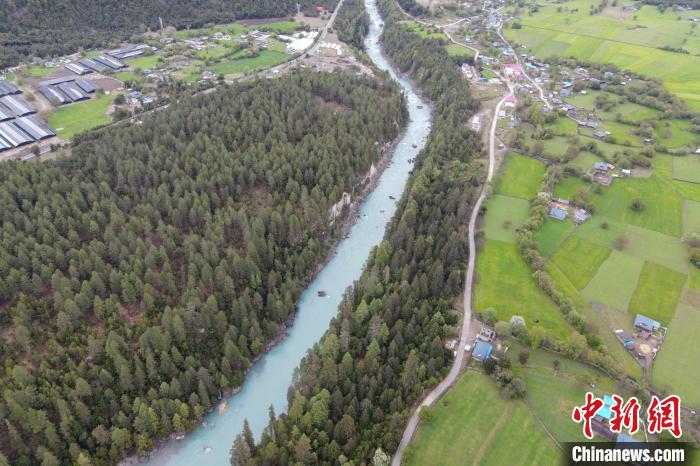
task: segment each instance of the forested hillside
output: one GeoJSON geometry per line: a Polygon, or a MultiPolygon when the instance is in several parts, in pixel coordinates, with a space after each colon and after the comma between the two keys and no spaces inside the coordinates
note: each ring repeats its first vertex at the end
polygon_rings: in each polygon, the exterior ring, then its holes
{"type": "Polygon", "coordinates": [[[109,130],[74,147],[72,157],[44,163],[5,163],[0,171],[0,394],[0,451],[14,464],[73,464],[89,457],[93,464],[112,464],[133,449],[148,451],[156,439],[191,426],[222,393],[239,385],[252,361],[262,353],[292,315],[301,290],[327,253],[339,224],[329,228],[329,207],[361,180],[379,156],[378,143],[395,139],[407,116],[396,85],[331,73],[301,73],[288,77],[223,88],[211,94],[183,101],[146,119],[142,125],[109,130]]]}
{"type": "MultiPolygon", "coordinates": [[[[408,71],[428,97],[435,102],[437,116],[431,137],[421,155],[384,240],[371,257],[361,278],[345,296],[338,315],[323,338],[302,361],[298,379],[289,392],[289,411],[270,423],[257,446],[247,435],[238,436],[232,445],[231,464],[236,465],[339,464],[370,464],[378,448],[388,453],[395,451],[408,418],[411,406],[426,388],[440,381],[451,362],[452,354],[442,346],[450,324],[456,324],[455,314],[450,311],[455,297],[462,291],[468,251],[466,231],[470,208],[483,175],[478,158],[481,152],[480,138],[464,124],[478,107],[454,63],[438,43],[425,40],[391,18],[387,18],[384,39],[387,52],[402,69],[408,71]]],[[[394,7],[393,0],[380,1],[386,18],[394,7]]]]}
{"type": "Polygon", "coordinates": [[[339,38],[343,41],[361,49],[364,47],[364,40],[369,30],[369,19],[364,4],[363,0],[345,0],[334,24],[334,28],[339,38]]]}
{"type": "Polygon", "coordinates": [[[0,0],[0,69],[17,64],[21,60],[34,56],[45,57],[75,52],[80,48],[94,48],[117,43],[128,38],[134,33],[158,29],[160,16],[166,25],[178,28],[197,27],[212,23],[224,23],[239,19],[277,17],[296,14],[298,4],[304,12],[313,12],[316,4],[326,5],[331,10],[338,0],[327,0],[319,2],[308,0],[125,0],[118,1],[70,0],[33,1],[29,0],[0,0]]]}

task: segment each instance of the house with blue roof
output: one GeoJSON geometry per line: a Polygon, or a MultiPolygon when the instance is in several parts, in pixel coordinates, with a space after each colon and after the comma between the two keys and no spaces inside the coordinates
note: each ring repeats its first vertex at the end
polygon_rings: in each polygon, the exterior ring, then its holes
{"type": "Polygon", "coordinates": [[[637,314],[635,318],[634,325],[636,327],[649,332],[653,332],[661,327],[660,323],[646,316],[639,314],[637,314]]]}
{"type": "Polygon", "coordinates": [[[472,352],[472,357],[477,360],[481,362],[485,361],[487,359],[491,356],[493,350],[493,346],[489,343],[482,341],[477,341],[472,352]]]}
{"type": "Polygon", "coordinates": [[[568,216],[568,211],[563,209],[555,206],[551,208],[549,212],[549,216],[558,220],[565,220],[568,216]]]}
{"type": "Polygon", "coordinates": [[[604,395],[603,400],[603,406],[600,407],[596,413],[596,415],[605,420],[608,421],[612,418],[612,406],[614,405],[614,401],[611,395],[604,395]]]}
{"type": "Polygon", "coordinates": [[[630,435],[623,432],[622,432],[618,434],[616,441],[617,444],[625,443],[630,444],[643,443],[641,442],[630,435]]]}

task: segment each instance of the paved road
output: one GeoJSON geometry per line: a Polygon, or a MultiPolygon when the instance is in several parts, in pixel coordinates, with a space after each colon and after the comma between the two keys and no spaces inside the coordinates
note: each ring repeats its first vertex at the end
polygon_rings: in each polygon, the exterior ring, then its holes
{"type": "MultiPolygon", "coordinates": [[[[414,410],[404,431],[401,441],[391,462],[392,466],[400,466],[403,453],[414,435],[419,423],[418,413],[422,407],[432,405],[449,389],[459,376],[464,362],[464,348],[467,343],[469,333],[472,310],[472,293],[476,256],[475,230],[480,208],[487,195],[484,187],[473,208],[469,223],[468,233],[469,245],[469,255],[467,272],[463,297],[464,312],[459,343],[453,364],[448,374],[423,400],[418,407],[414,410]]],[[[487,182],[491,181],[495,172],[496,158],[496,131],[498,120],[498,115],[507,97],[513,95],[513,89],[511,83],[506,81],[509,91],[499,102],[494,111],[489,136],[489,162],[487,174],[487,182]]]]}
{"type": "MultiPolygon", "coordinates": [[[[541,86],[531,78],[527,72],[525,67],[522,66],[520,58],[517,52],[515,54],[516,63],[521,66],[524,75],[539,92],[539,97],[547,108],[551,110],[552,106],[546,98],[545,93],[541,86]]],[[[502,34],[501,31],[503,24],[501,24],[496,31],[498,35],[501,39],[508,47],[512,49],[512,46],[502,34]]]]}

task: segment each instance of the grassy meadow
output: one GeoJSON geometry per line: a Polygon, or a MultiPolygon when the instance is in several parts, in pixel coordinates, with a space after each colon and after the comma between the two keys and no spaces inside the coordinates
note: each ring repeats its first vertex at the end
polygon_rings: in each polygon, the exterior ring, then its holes
{"type": "Polygon", "coordinates": [[[48,118],[47,124],[63,139],[69,140],[76,134],[110,123],[111,119],[107,113],[109,107],[116,97],[114,94],[109,95],[103,94],[87,101],[63,106],[52,111],[48,118]]]}
{"type": "Polygon", "coordinates": [[[503,400],[494,381],[483,375],[475,373],[466,373],[434,407],[432,419],[420,427],[405,456],[404,465],[430,465],[434,464],[462,466],[466,464],[493,465],[518,464],[523,465],[559,465],[560,453],[557,446],[537,423],[533,414],[523,401],[503,400]]]}
{"type": "Polygon", "coordinates": [[[532,276],[532,272],[520,253],[516,245],[500,241],[486,239],[484,248],[480,251],[477,263],[477,281],[474,298],[475,310],[482,311],[493,307],[499,320],[509,321],[513,315],[523,316],[529,328],[537,324],[558,337],[566,337],[570,332],[570,327],[551,300],[541,291],[532,276]]]}

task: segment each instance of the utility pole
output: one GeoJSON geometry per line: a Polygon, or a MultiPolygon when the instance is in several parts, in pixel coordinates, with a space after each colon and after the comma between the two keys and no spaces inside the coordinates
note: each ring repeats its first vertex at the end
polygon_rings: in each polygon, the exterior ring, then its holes
{"type": "Polygon", "coordinates": [[[161,34],[163,37],[164,35],[164,29],[162,17],[157,18],[159,19],[161,34]]]}

